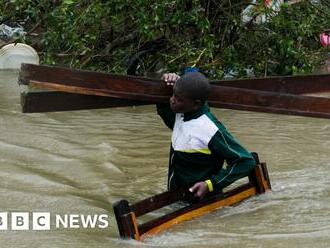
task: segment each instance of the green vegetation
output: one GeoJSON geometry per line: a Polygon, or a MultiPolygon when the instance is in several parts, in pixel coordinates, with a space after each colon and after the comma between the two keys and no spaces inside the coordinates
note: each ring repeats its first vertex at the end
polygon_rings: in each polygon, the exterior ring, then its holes
{"type": "Polygon", "coordinates": [[[18,22],[22,24],[28,33],[24,41],[36,48],[40,54],[42,63],[62,65],[78,68],[125,74],[129,65],[139,64],[136,70],[138,74],[157,71],[176,71],[188,66],[197,66],[210,77],[220,79],[227,71],[234,71],[236,77],[245,77],[247,68],[252,69],[255,76],[274,75],[285,75],[311,72],[323,60],[327,50],[320,45],[319,34],[330,28],[330,0],[304,1],[293,4],[284,3],[278,13],[266,7],[258,0],[252,14],[266,16],[268,21],[259,24],[253,20],[248,23],[242,23],[242,11],[247,5],[244,1],[232,0],[217,1],[213,0],[204,1],[200,0],[162,0],[158,1],[142,0],[131,1],[111,0],[5,0],[0,6],[0,23],[18,22]]]}

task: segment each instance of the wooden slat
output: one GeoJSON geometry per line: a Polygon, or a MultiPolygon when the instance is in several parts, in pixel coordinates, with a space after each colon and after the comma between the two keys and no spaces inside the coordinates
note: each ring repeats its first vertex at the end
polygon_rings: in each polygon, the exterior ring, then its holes
{"type": "Polygon", "coordinates": [[[180,201],[187,199],[192,199],[193,197],[192,193],[186,190],[181,189],[179,190],[173,191],[169,191],[150,197],[130,206],[131,210],[135,212],[136,217],[138,217],[145,214],[146,213],[159,209],[163,207],[171,204],[175,202],[180,201]]]}
{"type": "MultiPolygon", "coordinates": [[[[216,80],[210,82],[216,85],[264,91],[268,91],[282,93],[300,94],[309,93],[330,92],[330,74],[316,74],[312,75],[281,76],[274,77],[256,78],[231,80],[216,80]]],[[[66,83],[74,81],[89,82],[96,82],[100,79],[102,80],[113,77],[114,75],[104,73],[89,71],[85,71],[51,66],[27,64],[22,64],[20,76],[20,80],[22,84],[27,84],[29,80],[43,81],[46,82],[50,80],[54,80],[53,82],[60,81],[66,83]]],[[[123,76],[128,80],[135,77],[123,76]]],[[[143,80],[148,80],[144,78],[143,80]]],[[[154,80],[148,79],[152,81],[154,80]]]]}
{"type": "Polygon", "coordinates": [[[117,107],[145,105],[150,104],[149,102],[145,102],[132,100],[123,99],[100,96],[86,95],[70,93],[60,92],[39,92],[23,92],[21,95],[21,104],[23,113],[39,113],[44,112],[63,111],[67,111],[89,109],[96,109],[113,107],[117,107]]]}
{"type": "Polygon", "coordinates": [[[233,87],[249,89],[264,91],[268,91],[281,93],[298,94],[317,93],[326,92],[330,92],[330,74],[315,74],[313,75],[307,75],[285,76],[277,77],[255,78],[248,79],[228,80],[221,80],[213,81],[211,82],[217,85],[233,87]]]}
{"type": "Polygon", "coordinates": [[[289,94],[282,94],[271,92],[242,89],[218,86],[213,86],[213,91],[209,99],[209,102],[211,106],[226,108],[231,109],[246,110],[260,112],[298,115],[305,116],[325,118],[330,118],[330,99],[326,98],[304,96],[289,94]]]}
{"type": "Polygon", "coordinates": [[[171,87],[166,87],[162,80],[155,80],[144,78],[109,74],[97,72],[76,70],[65,68],[57,68],[55,70],[48,66],[40,66],[28,64],[23,64],[20,71],[19,83],[28,85],[37,85],[41,88],[55,90],[59,90],[65,92],[74,93],[103,96],[112,96],[118,98],[137,100],[147,100],[152,102],[156,102],[160,100],[166,101],[171,94],[171,87]],[[140,83],[143,87],[137,87],[140,83]],[[144,99],[139,98],[142,96],[144,99]]]}
{"type": "MultiPolygon", "coordinates": [[[[330,99],[326,98],[285,94],[280,94],[272,92],[259,91],[221,86],[212,85],[212,92],[208,100],[211,106],[224,108],[262,112],[289,114],[326,118],[330,118],[330,99]]],[[[61,82],[52,83],[54,82],[30,81],[30,85],[43,89],[57,90],[66,92],[122,98],[133,100],[149,101],[154,103],[167,102],[171,94],[171,88],[153,82],[145,81],[138,79],[129,81],[128,86],[125,92],[121,85],[126,84],[122,79],[115,79],[103,84],[94,85],[90,89],[91,83],[86,83],[86,86],[77,86],[74,82],[68,85],[61,82]]]]}
{"type": "MultiPolygon", "coordinates": [[[[313,75],[254,79],[250,79],[227,81],[215,81],[213,85],[218,85],[216,92],[210,99],[211,106],[234,109],[254,111],[308,116],[326,118],[330,118],[330,107],[329,99],[317,97],[298,96],[294,94],[322,92],[328,91],[330,87],[329,81],[330,75],[327,74],[323,75],[313,75]],[[279,94],[275,92],[286,92],[279,94]]],[[[25,84],[33,84],[41,88],[64,91],[66,92],[102,96],[108,96],[127,99],[126,103],[117,103],[120,104],[130,104],[129,100],[142,101],[146,101],[143,103],[167,102],[171,92],[171,88],[164,86],[163,80],[156,80],[144,78],[113,75],[109,74],[95,72],[74,70],[66,68],[60,68],[27,64],[23,64],[20,76],[20,83],[25,84]]],[[[31,100],[30,109],[37,108],[33,105],[31,100]]],[[[47,106],[48,102],[42,102],[41,105],[47,106]]],[[[64,104],[61,109],[65,109],[64,104]]],[[[69,106],[66,110],[71,110],[69,106]]],[[[47,107],[43,107],[45,112],[47,107]]],[[[55,112],[56,107],[52,108],[55,112]]]]}

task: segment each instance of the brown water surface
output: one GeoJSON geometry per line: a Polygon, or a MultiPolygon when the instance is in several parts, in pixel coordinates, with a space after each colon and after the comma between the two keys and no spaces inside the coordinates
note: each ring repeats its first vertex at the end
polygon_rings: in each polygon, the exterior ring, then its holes
{"type": "Polygon", "coordinates": [[[311,118],[216,109],[212,111],[249,150],[258,152],[261,160],[267,162],[274,191],[261,196],[254,197],[236,206],[217,211],[204,217],[181,224],[140,244],[134,241],[119,240],[111,204],[122,198],[133,202],[165,190],[170,132],[162,123],[153,106],[149,106],[66,112],[27,114],[21,113],[19,98],[20,89],[17,84],[18,71],[0,71],[0,212],[50,212],[51,216],[69,214],[106,214],[110,216],[110,226],[105,229],[97,228],[77,229],[55,228],[53,223],[50,231],[0,231],[0,247],[89,247],[138,247],[142,246],[163,247],[312,247],[328,247],[330,242],[330,120],[311,118]]]}

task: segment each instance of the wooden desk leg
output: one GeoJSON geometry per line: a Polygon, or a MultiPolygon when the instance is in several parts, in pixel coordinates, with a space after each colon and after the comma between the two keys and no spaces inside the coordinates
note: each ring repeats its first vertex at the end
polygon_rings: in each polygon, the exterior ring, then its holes
{"type": "Polygon", "coordinates": [[[260,194],[266,192],[266,191],[271,189],[269,180],[268,175],[267,168],[265,163],[260,163],[262,164],[258,164],[249,176],[249,181],[256,186],[257,192],[260,194]]]}
{"type": "Polygon", "coordinates": [[[130,212],[130,213],[123,215],[122,218],[124,227],[125,237],[127,238],[131,238],[136,240],[140,240],[140,237],[137,222],[136,217],[134,212],[130,212]]]}
{"type": "Polygon", "coordinates": [[[126,234],[122,217],[123,216],[128,213],[131,212],[128,201],[126,200],[121,200],[115,203],[114,203],[113,207],[116,220],[119,232],[121,238],[127,238],[126,234]]]}

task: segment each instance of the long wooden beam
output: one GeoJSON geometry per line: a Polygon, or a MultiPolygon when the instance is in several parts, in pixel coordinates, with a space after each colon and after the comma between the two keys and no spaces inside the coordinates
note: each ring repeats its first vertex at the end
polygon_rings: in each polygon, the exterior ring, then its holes
{"type": "MultiPolygon", "coordinates": [[[[233,109],[246,110],[262,112],[289,114],[326,118],[330,118],[330,99],[318,97],[304,96],[289,94],[281,94],[272,92],[260,91],[222,86],[218,86],[212,85],[212,92],[208,100],[211,106],[233,109]]],[[[167,102],[171,94],[171,88],[159,83],[138,78],[132,78],[129,80],[123,77],[117,76],[109,80],[101,80],[96,83],[86,81],[85,83],[77,82],[73,80],[69,82],[47,82],[32,80],[29,81],[29,85],[41,89],[56,90],[71,93],[91,95],[106,96],[117,98],[122,98],[132,100],[138,100],[156,103],[161,102],[167,102]]]]}
{"type": "Polygon", "coordinates": [[[232,87],[250,89],[255,90],[276,92],[280,93],[297,94],[319,93],[326,92],[330,92],[330,74],[311,74],[309,75],[302,75],[274,77],[260,78],[243,79],[231,80],[222,80],[212,81],[213,84],[232,87]]]}
{"type": "Polygon", "coordinates": [[[150,102],[146,102],[140,101],[123,99],[107,97],[104,96],[86,95],[70,93],[54,91],[32,91],[21,93],[21,104],[23,113],[39,113],[44,112],[77,110],[92,109],[96,109],[114,107],[122,107],[136,105],[134,106],[151,104],[150,102]]]}
{"type": "MultiPolygon", "coordinates": [[[[145,78],[114,75],[103,73],[75,70],[64,68],[58,68],[54,69],[53,67],[24,64],[21,71],[20,78],[20,84],[28,84],[41,89],[55,90],[73,94],[120,98],[122,102],[118,101],[119,106],[134,104],[139,104],[138,101],[143,101],[147,103],[167,102],[171,94],[171,88],[165,86],[162,80],[147,79],[145,78]]],[[[292,78],[287,82],[294,82],[291,84],[278,80],[277,88],[266,88],[271,91],[265,91],[246,89],[253,86],[252,81],[240,80],[233,81],[239,88],[224,86],[214,83],[212,93],[209,99],[210,106],[234,109],[254,111],[298,115],[325,118],[330,118],[330,100],[326,98],[295,95],[297,94],[277,93],[276,90],[281,91],[283,85],[292,85],[285,90],[289,91],[294,89],[293,85],[304,78],[297,76],[295,82],[292,78]]],[[[318,80],[315,84],[320,86],[315,87],[309,86],[309,92],[314,92],[321,89],[325,90],[330,84],[326,84],[326,75],[319,75],[318,80]]],[[[97,97],[93,97],[93,101],[86,100],[89,104],[88,108],[91,108],[94,103],[98,107],[106,107],[110,105],[110,101],[100,100],[101,104],[98,104],[97,97]]],[[[33,102],[26,97],[22,105],[26,112],[37,109],[34,104],[25,104],[33,102]]],[[[56,106],[63,101],[57,95],[54,99],[54,105],[53,110],[56,110],[56,106]]],[[[262,83],[261,79],[253,79],[256,84],[256,88],[261,87],[262,83]]],[[[80,96],[81,109],[85,106],[83,96],[80,96]]],[[[301,87],[296,90],[302,92],[307,92],[306,87],[301,87]]],[[[65,105],[63,104],[58,106],[58,110],[65,109],[65,105]]],[[[43,111],[47,111],[47,104],[43,104],[43,111]]],[[[74,108],[79,109],[79,103],[74,108]]],[[[229,82],[221,82],[229,85],[229,82]]],[[[115,103],[111,106],[117,106],[115,103]]],[[[67,99],[68,102],[73,100],[67,99]]]]}
{"type": "MultiPolygon", "coordinates": [[[[91,96],[79,94],[60,92],[25,92],[21,97],[22,110],[26,113],[40,112],[59,111],[99,108],[103,108],[135,105],[150,104],[153,102],[147,101],[143,102],[136,100],[123,99],[117,100],[100,96],[91,96]]],[[[297,76],[275,77],[234,80],[230,80],[212,81],[215,85],[256,90],[295,94],[325,92],[330,90],[330,74],[321,74],[319,75],[305,75],[297,76]]],[[[23,64],[20,75],[20,82],[23,84],[28,84],[30,80],[45,81],[51,81],[70,82],[75,81],[84,83],[87,80],[91,82],[95,79],[103,78],[103,80],[111,80],[112,75],[102,73],[86,71],[82,71],[65,68],[27,64],[23,64]]],[[[325,117],[316,114],[292,111],[284,111],[276,109],[268,110],[263,108],[258,108],[258,102],[256,108],[248,106],[243,103],[235,106],[223,103],[220,107],[229,108],[251,110],[256,111],[303,115],[318,117],[325,117]]],[[[130,77],[124,77],[125,80],[130,80],[130,77]]]]}
{"type": "Polygon", "coordinates": [[[41,89],[45,89],[56,90],[71,93],[102,96],[110,96],[117,98],[136,100],[159,101],[159,97],[165,101],[171,93],[171,88],[165,86],[162,80],[157,80],[138,77],[115,75],[98,72],[75,70],[66,68],[43,66],[28,64],[22,64],[19,79],[19,84],[34,85],[41,89]],[[142,87],[138,87],[140,83],[142,87]],[[138,98],[143,97],[144,99],[138,98]]]}
{"type": "MultiPolygon", "coordinates": [[[[325,92],[330,92],[330,74],[316,74],[312,75],[279,76],[276,77],[256,78],[247,79],[225,80],[219,80],[211,81],[212,84],[231,87],[274,92],[296,94],[316,93],[325,92]]],[[[30,80],[42,81],[46,82],[50,80],[65,82],[71,82],[72,80],[84,82],[88,81],[92,83],[94,78],[96,81],[100,78],[107,79],[112,79],[114,76],[110,74],[89,71],[85,71],[51,66],[28,64],[23,64],[21,69],[20,78],[21,83],[25,84],[30,80]]],[[[123,78],[128,80],[132,77],[126,76],[123,78]]],[[[144,81],[149,79],[143,78],[144,81]]],[[[150,81],[158,81],[153,79],[150,81]]]]}
{"type": "Polygon", "coordinates": [[[261,112],[285,114],[314,117],[325,118],[330,118],[330,99],[328,98],[305,96],[290,94],[283,94],[271,92],[243,89],[221,86],[214,86],[214,89],[209,99],[209,102],[211,106],[223,108],[261,112]]]}
{"type": "MultiPolygon", "coordinates": [[[[21,99],[22,110],[26,113],[75,110],[84,109],[99,108],[115,107],[126,106],[151,104],[154,102],[148,101],[142,101],[133,97],[130,99],[118,99],[103,97],[98,94],[92,94],[93,96],[86,94],[77,93],[73,91],[67,92],[62,91],[49,93],[50,92],[32,92],[28,91],[22,94],[21,99]]],[[[104,73],[88,71],[83,71],[66,68],[47,66],[28,64],[22,64],[19,79],[20,84],[28,85],[33,80],[49,82],[54,82],[59,81],[65,84],[74,83],[78,85],[87,81],[93,84],[97,84],[102,85],[104,81],[109,81],[109,76],[113,77],[112,75],[104,73]]],[[[118,87],[125,91],[128,86],[126,82],[130,80],[130,77],[122,76],[113,76],[118,79],[122,80],[118,87]]],[[[151,79],[142,79],[151,82],[151,79]]],[[[161,79],[157,82],[160,86],[161,79]]]]}

